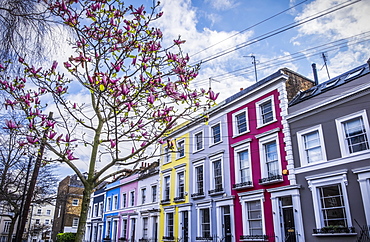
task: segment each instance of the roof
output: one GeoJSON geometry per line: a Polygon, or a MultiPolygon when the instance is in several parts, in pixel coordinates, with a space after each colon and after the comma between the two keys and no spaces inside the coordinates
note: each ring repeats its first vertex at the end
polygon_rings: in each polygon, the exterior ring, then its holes
{"type": "Polygon", "coordinates": [[[335,88],[351,81],[367,74],[369,74],[370,70],[369,67],[369,63],[368,63],[357,67],[338,76],[330,79],[327,81],[313,87],[305,91],[301,92],[300,92],[293,98],[289,104],[289,106],[292,106],[304,101],[310,99],[335,88]]]}

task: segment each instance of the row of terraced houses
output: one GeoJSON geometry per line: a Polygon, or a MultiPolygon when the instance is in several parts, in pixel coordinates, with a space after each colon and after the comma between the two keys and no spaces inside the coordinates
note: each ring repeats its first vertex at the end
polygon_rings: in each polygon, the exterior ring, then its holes
{"type": "Polygon", "coordinates": [[[369,145],[370,85],[369,62],[320,84],[285,68],[278,71],[230,97],[208,110],[197,119],[180,125],[170,133],[162,150],[164,155],[158,163],[104,187],[93,194],[86,231],[86,241],[220,241],[228,242],[243,241],[368,241],[370,220],[370,150],[369,145]]]}

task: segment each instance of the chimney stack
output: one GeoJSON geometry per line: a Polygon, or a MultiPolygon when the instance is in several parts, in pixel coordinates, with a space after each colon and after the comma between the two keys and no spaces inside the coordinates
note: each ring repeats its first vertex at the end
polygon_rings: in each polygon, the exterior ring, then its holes
{"type": "Polygon", "coordinates": [[[314,78],[315,86],[318,85],[318,77],[317,73],[316,64],[314,63],[312,63],[312,67],[314,78]]]}

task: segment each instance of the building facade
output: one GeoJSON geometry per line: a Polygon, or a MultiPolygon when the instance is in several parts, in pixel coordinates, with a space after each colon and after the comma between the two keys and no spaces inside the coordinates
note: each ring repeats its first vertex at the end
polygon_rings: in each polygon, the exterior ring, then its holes
{"type": "Polygon", "coordinates": [[[299,94],[290,104],[288,120],[290,128],[292,147],[290,160],[295,164],[292,170],[296,178],[296,183],[299,188],[302,206],[306,209],[301,211],[304,228],[305,241],[368,241],[369,237],[370,211],[369,200],[370,182],[370,148],[369,144],[370,130],[369,120],[370,116],[370,75],[369,70],[370,60],[368,63],[340,75],[299,94]]]}

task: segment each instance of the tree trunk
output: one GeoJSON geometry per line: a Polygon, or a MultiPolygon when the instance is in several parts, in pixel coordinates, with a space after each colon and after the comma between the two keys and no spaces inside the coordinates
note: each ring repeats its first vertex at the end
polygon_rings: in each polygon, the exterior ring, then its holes
{"type": "Polygon", "coordinates": [[[20,216],[16,215],[13,217],[11,217],[11,223],[9,229],[9,231],[7,239],[8,242],[12,242],[13,233],[15,228],[15,226],[17,219],[20,216]]]}
{"type": "Polygon", "coordinates": [[[86,229],[86,225],[87,217],[89,209],[90,202],[91,198],[91,195],[93,191],[93,185],[88,183],[90,181],[87,181],[88,184],[85,187],[83,193],[83,197],[82,201],[81,210],[79,221],[79,223],[76,236],[76,242],[82,242],[84,238],[84,236],[86,229]]]}

